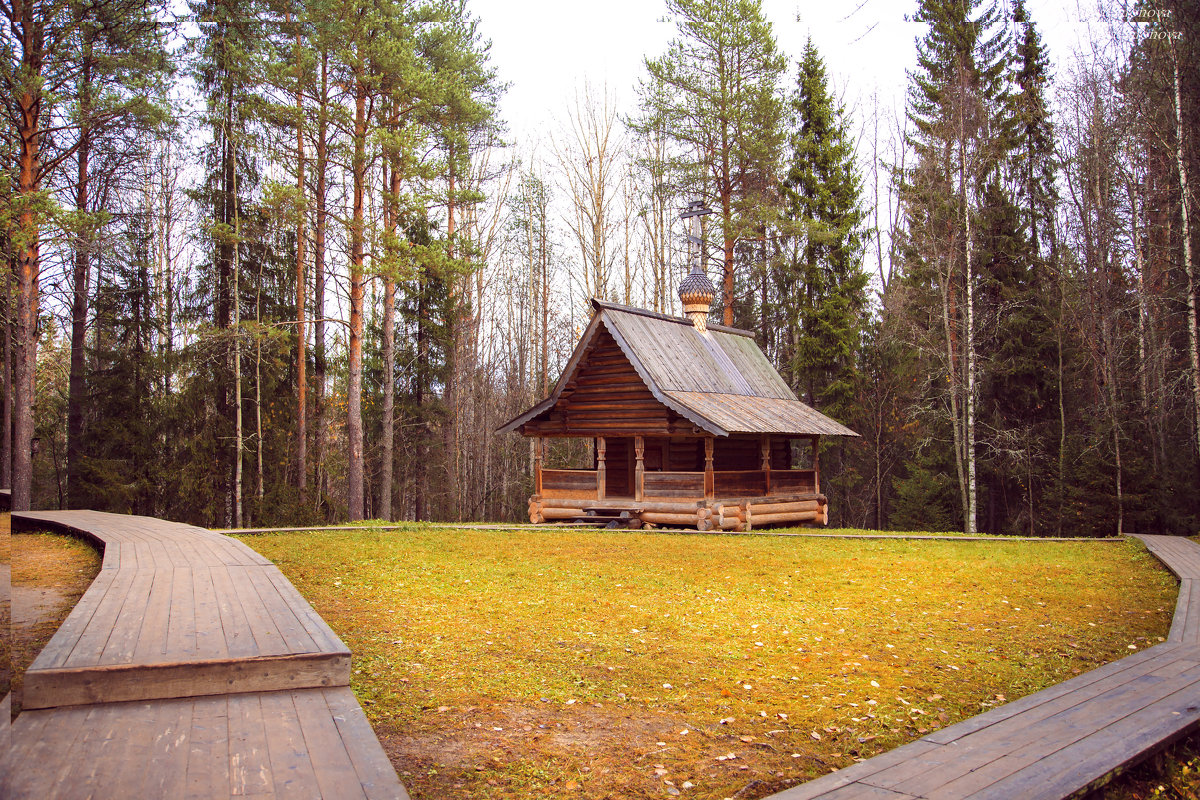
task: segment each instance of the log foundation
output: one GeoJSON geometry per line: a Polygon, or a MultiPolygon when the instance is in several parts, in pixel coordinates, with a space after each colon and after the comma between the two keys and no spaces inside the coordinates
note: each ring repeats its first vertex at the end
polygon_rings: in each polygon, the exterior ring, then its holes
{"type": "Polygon", "coordinates": [[[824,525],[828,523],[828,505],[824,496],[811,494],[806,496],[774,496],[750,498],[721,499],[711,502],[653,498],[634,500],[627,498],[609,498],[602,500],[587,497],[547,498],[534,495],[530,500],[528,509],[530,521],[535,524],[551,521],[575,520],[584,523],[618,516],[624,526],[635,529],[646,525],[688,528],[697,530],[746,531],[768,526],[792,526],[804,523],[824,525]]]}

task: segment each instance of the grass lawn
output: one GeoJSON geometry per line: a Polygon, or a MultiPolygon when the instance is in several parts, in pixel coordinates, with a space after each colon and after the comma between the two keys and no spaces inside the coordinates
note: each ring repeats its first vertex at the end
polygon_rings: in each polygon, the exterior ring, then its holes
{"type": "Polygon", "coordinates": [[[512,532],[415,528],[409,530],[251,535],[242,540],[276,563],[354,651],[354,689],[414,798],[639,797],[753,798],[805,781],[1163,640],[1176,596],[1174,579],[1138,544],[843,540],[548,530],[512,532]]]}

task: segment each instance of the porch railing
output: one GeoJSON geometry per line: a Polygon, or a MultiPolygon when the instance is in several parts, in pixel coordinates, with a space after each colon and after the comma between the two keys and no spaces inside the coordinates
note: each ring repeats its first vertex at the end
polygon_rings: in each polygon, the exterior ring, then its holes
{"type": "MultiPolygon", "coordinates": [[[[749,497],[814,493],[817,491],[815,470],[794,469],[790,470],[714,470],[714,495],[718,497],[749,497]]],[[[575,498],[594,501],[599,497],[599,473],[595,470],[541,469],[541,494],[547,498],[575,498]]],[[[690,498],[703,495],[705,472],[701,471],[645,471],[643,475],[643,497],[690,498]]]]}

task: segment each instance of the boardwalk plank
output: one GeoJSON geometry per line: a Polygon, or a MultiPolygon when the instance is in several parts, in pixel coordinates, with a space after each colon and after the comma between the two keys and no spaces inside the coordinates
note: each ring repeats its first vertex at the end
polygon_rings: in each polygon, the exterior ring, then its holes
{"type": "MultiPolygon", "coordinates": [[[[133,570],[119,570],[111,584],[107,587],[94,612],[81,632],[63,663],[63,666],[85,665],[90,666],[98,663],[111,636],[117,620],[129,594],[134,591],[135,582],[141,576],[141,584],[145,584],[145,575],[133,570]]],[[[31,672],[41,667],[35,659],[31,672]]]]}
{"type": "Polygon", "coordinates": [[[360,783],[370,800],[407,800],[408,796],[397,780],[395,771],[371,727],[362,708],[348,687],[333,689],[324,689],[322,693],[347,749],[360,783]]]}
{"type": "Polygon", "coordinates": [[[193,606],[194,625],[196,633],[194,655],[201,659],[222,659],[230,656],[223,628],[220,604],[213,576],[214,568],[206,567],[191,570],[193,586],[193,606]]]}
{"type": "Polygon", "coordinates": [[[232,796],[228,699],[225,697],[194,699],[189,736],[184,795],[189,800],[206,800],[210,798],[232,796]]]}
{"type": "Polygon", "coordinates": [[[265,574],[273,568],[244,567],[243,574],[248,578],[242,588],[245,593],[251,593],[263,610],[263,616],[270,621],[272,630],[268,634],[276,637],[272,643],[278,646],[281,652],[299,653],[316,652],[320,649],[304,628],[292,607],[280,594],[275,585],[265,574]]]}
{"type": "Polygon", "coordinates": [[[230,783],[232,796],[254,796],[273,793],[273,781],[266,735],[259,694],[239,694],[229,696],[230,783]]]}
{"type": "Polygon", "coordinates": [[[216,593],[225,646],[230,656],[248,658],[260,655],[253,633],[228,568],[222,565],[216,565],[211,568],[210,573],[216,593]]]}
{"type": "Polygon", "coordinates": [[[320,791],[312,764],[312,760],[306,747],[292,693],[275,692],[261,694],[262,711],[267,733],[267,743],[275,795],[280,798],[320,798],[320,791]]]}
{"type": "Polygon", "coordinates": [[[171,580],[170,603],[164,652],[172,654],[176,657],[187,658],[194,657],[197,651],[196,639],[197,601],[194,587],[195,571],[187,566],[176,566],[169,572],[171,580]]]}
{"type": "Polygon", "coordinates": [[[190,750],[188,746],[192,722],[194,703],[189,700],[174,699],[151,704],[154,708],[156,727],[151,738],[149,752],[150,761],[141,768],[144,776],[140,797],[149,798],[179,798],[185,793],[187,782],[187,763],[190,750]]]}
{"type": "Polygon", "coordinates": [[[358,780],[355,768],[320,690],[308,690],[293,693],[293,702],[297,711],[306,746],[310,753],[321,753],[321,762],[315,765],[316,778],[323,796],[330,797],[338,796],[350,800],[364,800],[367,796],[358,780]]]}

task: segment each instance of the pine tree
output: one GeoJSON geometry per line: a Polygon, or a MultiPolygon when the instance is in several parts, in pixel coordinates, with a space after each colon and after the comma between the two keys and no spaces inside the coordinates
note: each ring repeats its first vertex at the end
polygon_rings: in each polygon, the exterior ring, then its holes
{"type": "Polygon", "coordinates": [[[91,274],[99,245],[111,216],[104,206],[127,176],[128,164],[143,145],[130,145],[130,138],[145,140],[154,136],[166,122],[164,79],[170,67],[163,36],[153,12],[142,0],[116,0],[107,3],[82,6],[76,11],[80,23],[67,58],[76,64],[71,116],[76,120],[72,178],[68,183],[74,212],[70,233],[73,238],[70,389],[66,446],[67,506],[81,507],[71,484],[78,482],[83,443],[86,390],[85,335],[88,326],[91,274]]]}
{"type": "Polygon", "coordinates": [[[642,115],[634,127],[641,132],[664,130],[673,142],[672,166],[678,190],[690,198],[701,196],[710,201],[718,215],[722,265],[721,296],[723,323],[734,324],[735,282],[735,244],[741,236],[761,242],[778,181],[777,164],[782,143],[782,105],[777,87],[786,66],[783,57],[778,53],[771,25],[764,17],[761,0],[668,0],[668,8],[679,32],[662,57],[645,60],[650,79],[642,84],[642,115]]]}
{"type": "Polygon", "coordinates": [[[240,380],[239,258],[241,254],[238,230],[243,198],[248,187],[254,184],[258,172],[253,165],[254,93],[258,86],[259,49],[265,41],[258,5],[227,0],[196,0],[192,8],[203,32],[194,45],[193,75],[207,103],[203,119],[212,136],[206,151],[207,180],[197,197],[211,216],[207,231],[211,246],[210,274],[206,276],[203,287],[211,291],[198,299],[197,313],[211,312],[211,323],[222,346],[221,367],[213,374],[216,418],[204,431],[220,442],[215,449],[223,454],[215,466],[224,472],[222,491],[224,506],[220,521],[226,526],[241,524],[242,493],[239,482],[242,459],[240,380]]]}

